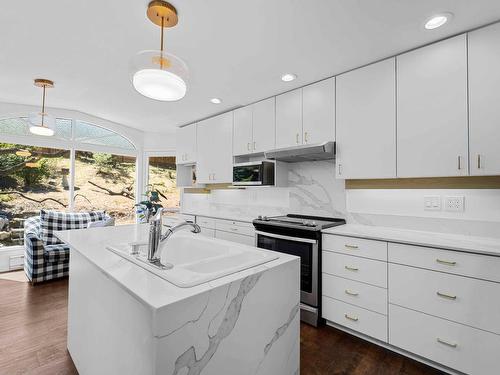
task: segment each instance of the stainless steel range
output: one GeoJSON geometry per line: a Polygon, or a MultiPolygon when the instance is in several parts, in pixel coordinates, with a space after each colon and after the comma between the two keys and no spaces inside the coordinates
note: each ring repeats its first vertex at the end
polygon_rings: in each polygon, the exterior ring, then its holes
{"type": "Polygon", "coordinates": [[[320,275],[321,265],[321,230],[332,227],[345,224],[344,219],[289,214],[285,216],[267,217],[260,216],[253,221],[256,232],[256,243],[257,247],[298,256],[301,260],[301,320],[315,326],[321,321],[321,279],[320,275]]]}

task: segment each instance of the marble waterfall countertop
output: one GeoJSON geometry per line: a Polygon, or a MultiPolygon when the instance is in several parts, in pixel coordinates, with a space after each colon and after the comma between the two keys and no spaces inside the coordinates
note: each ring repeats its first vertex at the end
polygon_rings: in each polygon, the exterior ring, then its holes
{"type": "Polygon", "coordinates": [[[122,287],[135,297],[154,309],[159,309],[179,301],[212,289],[218,286],[225,285],[255,273],[275,267],[284,263],[298,260],[295,257],[280,253],[280,258],[267,263],[189,288],[180,288],[127,260],[107,249],[106,246],[121,243],[147,241],[149,227],[146,223],[136,225],[125,225],[110,227],[63,231],[56,232],[57,237],[69,245],[72,251],[76,250],[80,253],[109,277],[113,279],[122,287]]]}
{"type": "Polygon", "coordinates": [[[476,253],[496,256],[500,256],[500,238],[494,238],[471,236],[437,232],[421,231],[388,227],[352,224],[348,224],[323,230],[322,232],[326,234],[330,234],[362,238],[392,242],[414,245],[423,246],[476,253]]]}

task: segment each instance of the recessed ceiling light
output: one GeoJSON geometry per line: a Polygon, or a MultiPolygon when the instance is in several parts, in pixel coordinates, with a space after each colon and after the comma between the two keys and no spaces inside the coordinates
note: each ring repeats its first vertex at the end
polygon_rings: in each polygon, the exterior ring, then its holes
{"type": "Polygon", "coordinates": [[[284,74],[281,76],[281,80],[285,82],[289,82],[295,80],[297,77],[298,76],[292,73],[286,73],[288,74],[284,74]]]}
{"type": "Polygon", "coordinates": [[[214,98],[210,99],[210,102],[214,104],[218,104],[222,103],[222,100],[219,98],[214,98]]]}
{"type": "Polygon", "coordinates": [[[435,29],[443,25],[453,18],[451,13],[440,13],[442,14],[438,14],[434,15],[426,21],[424,27],[429,30],[435,29]]]}

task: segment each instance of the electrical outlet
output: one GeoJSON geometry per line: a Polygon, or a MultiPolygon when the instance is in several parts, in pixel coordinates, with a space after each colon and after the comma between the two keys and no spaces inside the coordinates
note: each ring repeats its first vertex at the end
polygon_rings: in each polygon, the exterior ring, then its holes
{"type": "Polygon", "coordinates": [[[441,209],[441,196],[439,195],[431,195],[427,196],[424,196],[424,210],[429,211],[440,211],[441,209]]]}
{"type": "Polygon", "coordinates": [[[446,196],[445,199],[445,210],[448,211],[459,212],[463,212],[464,210],[464,196],[446,196]]]}

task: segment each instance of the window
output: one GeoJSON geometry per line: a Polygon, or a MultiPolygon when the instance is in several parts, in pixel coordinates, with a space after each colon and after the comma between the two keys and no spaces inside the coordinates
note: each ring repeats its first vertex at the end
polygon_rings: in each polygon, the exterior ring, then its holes
{"type": "Polygon", "coordinates": [[[159,199],[158,203],[167,208],[173,208],[178,209],[180,205],[180,194],[179,190],[176,186],[176,170],[175,157],[167,156],[149,156],[148,171],[148,184],[147,191],[152,192],[157,194],[159,199]]]}
{"type": "Polygon", "coordinates": [[[75,176],[74,199],[74,211],[82,211],[104,209],[115,218],[116,224],[129,224],[135,222],[135,175],[136,161],[135,157],[115,155],[107,153],[76,151],[75,156],[75,176]]]}
{"type": "Polygon", "coordinates": [[[54,137],[43,137],[34,135],[29,132],[29,124],[26,117],[0,118],[0,248],[23,244],[24,230],[24,220],[29,217],[38,215],[41,209],[72,211],[105,210],[115,218],[116,224],[126,224],[135,222],[136,182],[136,148],[130,140],[116,132],[85,121],[57,117],[54,137]],[[69,195],[73,191],[73,200],[69,195]]]}
{"type": "Polygon", "coordinates": [[[68,210],[68,199],[70,164],[70,150],[29,146],[16,144],[0,143],[0,247],[15,245],[22,245],[24,233],[23,228],[25,219],[39,214],[40,209],[68,210]]]}

